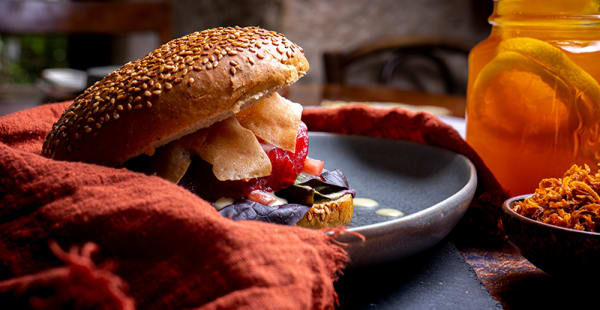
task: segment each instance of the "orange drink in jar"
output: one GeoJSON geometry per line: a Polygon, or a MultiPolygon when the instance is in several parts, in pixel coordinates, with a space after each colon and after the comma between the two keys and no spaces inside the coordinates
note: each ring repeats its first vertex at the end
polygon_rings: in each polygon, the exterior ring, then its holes
{"type": "Polygon", "coordinates": [[[511,195],[533,192],[542,178],[559,177],[574,163],[595,166],[600,160],[600,0],[496,0],[490,21],[492,28],[490,36],[472,49],[469,58],[469,77],[467,101],[467,142],[475,149],[506,191],[511,195]]]}

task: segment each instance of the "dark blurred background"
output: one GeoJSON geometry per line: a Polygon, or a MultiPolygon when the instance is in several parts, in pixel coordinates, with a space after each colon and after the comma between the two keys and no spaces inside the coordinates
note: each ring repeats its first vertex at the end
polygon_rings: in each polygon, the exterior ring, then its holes
{"type": "Polygon", "coordinates": [[[464,94],[466,90],[467,69],[466,55],[469,49],[487,36],[489,29],[487,18],[492,8],[492,0],[279,0],[248,0],[232,1],[224,0],[128,1],[0,0],[0,110],[4,104],[4,111],[26,108],[39,102],[47,102],[72,98],[84,87],[100,77],[114,66],[119,66],[126,62],[143,56],[166,40],[211,27],[237,25],[256,25],[283,33],[294,42],[303,47],[311,65],[309,73],[299,83],[385,84],[390,87],[436,93],[464,94]],[[83,7],[91,3],[99,6],[83,7]]]}

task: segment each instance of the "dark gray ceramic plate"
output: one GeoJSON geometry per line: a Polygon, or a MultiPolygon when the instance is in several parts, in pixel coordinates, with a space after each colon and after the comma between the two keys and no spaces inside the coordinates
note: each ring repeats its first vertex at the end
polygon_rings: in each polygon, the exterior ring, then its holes
{"type": "Polygon", "coordinates": [[[444,238],[462,217],[473,197],[477,182],[476,171],[472,163],[462,155],[443,149],[412,142],[356,136],[350,136],[311,132],[309,157],[325,160],[325,169],[341,169],[346,176],[352,188],[356,190],[357,196],[376,200],[380,205],[375,208],[355,207],[353,219],[350,225],[350,230],[362,234],[367,240],[363,242],[351,235],[343,235],[337,239],[349,244],[348,249],[350,254],[352,267],[382,262],[412,255],[431,247],[444,238]],[[395,218],[377,215],[376,210],[390,208],[403,212],[404,216],[395,218]]]}

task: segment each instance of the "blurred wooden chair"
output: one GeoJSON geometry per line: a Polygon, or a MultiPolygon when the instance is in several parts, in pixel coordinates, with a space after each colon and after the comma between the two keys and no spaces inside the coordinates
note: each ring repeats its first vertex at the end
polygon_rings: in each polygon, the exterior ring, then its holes
{"type": "Polygon", "coordinates": [[[389,85],[395,77],[401,76],[416,89],[422,91],[427,91],[426,87],[420,77],[418,72],[405,65],[409,60],[418,58],[430,63],[437,71],[436,75],[441,81],[444,87],[444,92],[448,94],[461,94],[465,91],[459,87],[457,77],[453,73],[447,61],[441,54],[457,54],[464,58],[465,64],[472,44],[455,40],[450,40],[442,38],[404,38],[400,39],[385,40],[366,43],[352,50],[346,52],[332,51],[324,53],[324,61],[326,82],[336,84],[348,84],[348,75],[350,68],[367,59],[381,57],[377,61],[381,62],[376,83],[389,85]]]}
{"type": "Polygon", "coordinates": [[[75,2],[67,1],[19,0],[0,0],[0,34],[20,35],[25,34],[107,34],[116,35],[135,32],[156,32],[163,43],[168,41],[172,38],[171,13],[171,1],[100,1],[96,2],[90,1],[79,1],[75,2]]]}

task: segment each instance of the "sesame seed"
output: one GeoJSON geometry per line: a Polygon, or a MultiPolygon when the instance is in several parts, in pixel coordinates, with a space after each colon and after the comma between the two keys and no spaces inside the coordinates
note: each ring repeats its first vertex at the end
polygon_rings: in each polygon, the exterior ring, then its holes
{"type": "MultiPolygon", "coordinates": [[[[269,44],[268,50],[276,49],[283,58],[279,60],[283,63],[294,57],[297,51],[304,51],[276,32],[270,32],[256,27],[240,28],[223,27],[199,32],[166,43],[145,57],[126,64],[120,69],[106,76],[81,94],[48,134],[49,141],[45,147],[47,154],[53,152],[52,146],[54,142],[74,128],[81,130],[71,135],[77,139],[79,132],[93,132],[94,127],[100,128],[103,124],[120,118],[118,111],[139,109],[145,106],[152,107],[151,96],[158,95],[164,90],[171,90],[175,84],[184,82],[191,85],[195,83],[197,78],[185,77],[192,71],[210,70],[216,68],[226,59],[229,66],[223,69],[234,75],[240,72],[240,60],[254,66],[256,61],[271,56],[260,50],[269,44]],[[227,59],[227,55],[235,56],[243,53],[245,58],[235,59],[231,58],[227,59]],[[249,53],[257,54],[256,58],[248,57],[249,53]]],[[[61,139],[61,147],[71,147],[69,143],[61,139]]]]}

